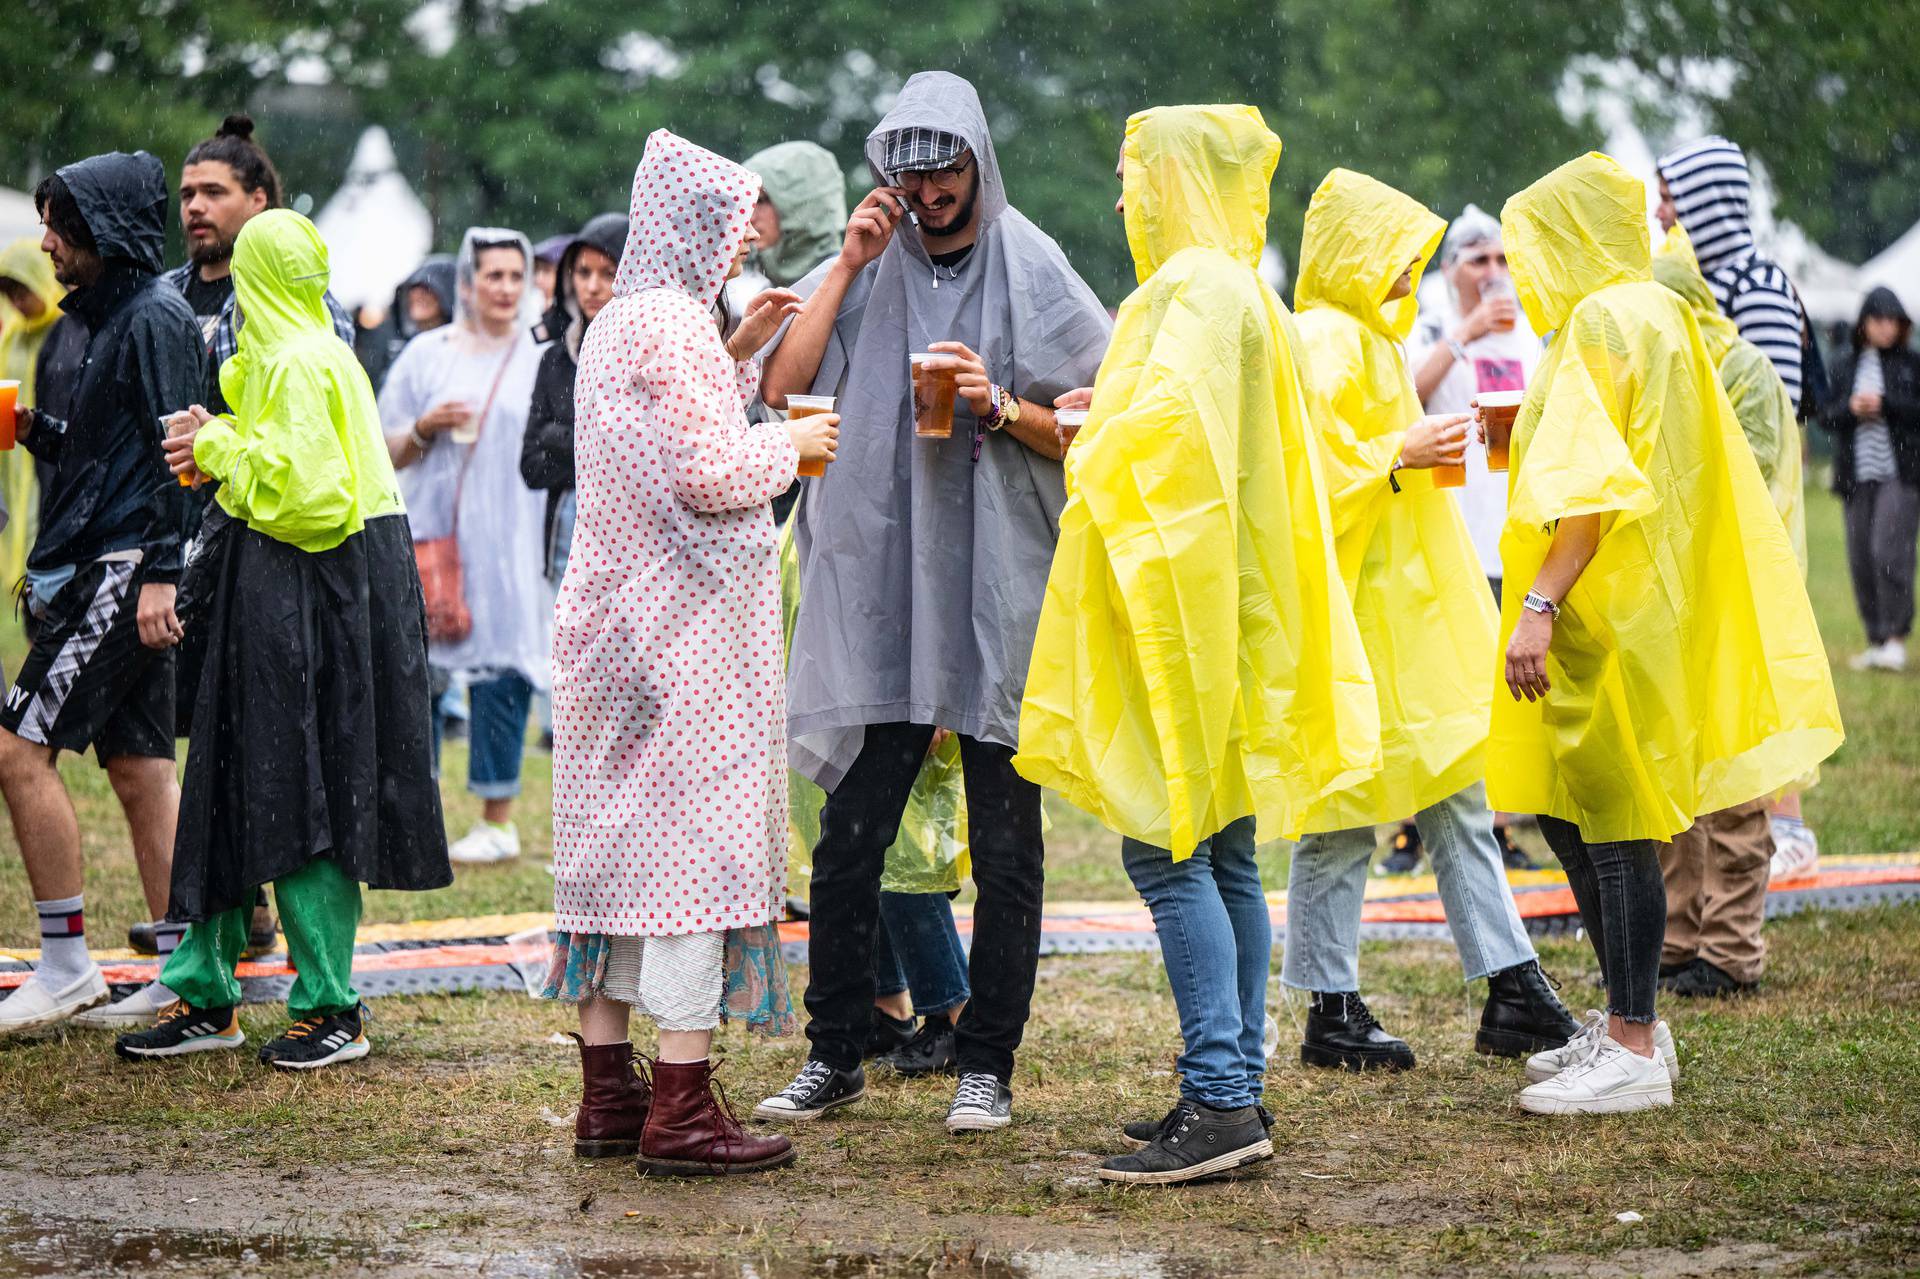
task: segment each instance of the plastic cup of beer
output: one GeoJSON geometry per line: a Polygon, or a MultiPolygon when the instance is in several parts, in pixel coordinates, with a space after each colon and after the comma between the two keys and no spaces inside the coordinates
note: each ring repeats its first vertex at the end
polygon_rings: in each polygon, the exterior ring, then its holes
{"type": "MultiPolygon", "coordinates": [[[[161,417],[158,420],[164,435],[169,439],[194,429],[194,417],[189,411],[181,410],[161,417]]],[[[192,479],[188,474],[179,474],[177,478],[180,486],[190,488],[195,486],[192,479]]]]}
{"type": "Polygon", "coordinates": [[[957,374],[952,365],[955,357],[936,353],[914,353],[910,355],[916,437],[930,439],[951,438],[957,374]]]}
{"type": "MultiPolygon", "coordinates": [[[[787,402],[789,420],[833,412],[836,401],[832,396],[788,395],[787,402]]],[[[802,460],[797,469],[797,475],[804,477],[822,477],[828,463],[824,460],[802,460]]]]}
{"type": "MultiPolygon", "coordinates": [[[[1483,301],[1498,298],[1504,298],[1514,301],[1517,310],[1518,303],[1516,291],[1510,276],[1502,274],[1492,277],[1482,285],[1481,294],[1483,301]]],[[[1494,331],[1512,331],[1516,326],[1517,320],[1513,316],[1492,324],[1494,331]]]]}
{"type": "Polygon", "coordinates": [[[20,384],[18,380],[0,379],[0,450],[12,450],[16,444],[14,415],[20,384]]]}
{"type": "Polygon", "coordinates": [[[469,445],[477,443],[480,433],[480,419],[477,411],[469,411],[460,423],[450,428],[449,437],[456,444],[469,445]]]}
{"type": "Polygon", "coordinates": [[[1482,392],[1477,396],[1478,414],[1484,430],[1488,471],[1503,472],[1509,469],[1509,448],[1512,429],[1525,394],[1523,390],[1482,392]]]}
{"type": "Polygon", "coordinates": [[[1084,426],[1089,412],[1084,409],[1057,409],[1054,414],[1058,436],[1063,449],[1070,448],[1079,431],[1084,426]]]}

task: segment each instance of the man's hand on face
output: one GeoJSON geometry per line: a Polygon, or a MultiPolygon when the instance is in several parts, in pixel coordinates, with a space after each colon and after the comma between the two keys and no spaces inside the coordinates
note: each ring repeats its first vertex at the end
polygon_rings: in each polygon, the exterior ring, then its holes
{"type": "Polygon", "coordinates": [[[980,357],[963,343],[948,341],[931,343],[928,348],[929,352],[949,357],[951,368],[956,372],[956,393],[966,401],[976,416],[984,417],[991,409],[991,383],[980,357]]]}
{"type": "Polygon", "coordinates": [[[840,255],[840,264],[857,272],[877,258],[890,241],[904,215],[904,192],[895,187],[880,187],[869,193],[855,209],[849,219],[846,235],[840,255]]]}

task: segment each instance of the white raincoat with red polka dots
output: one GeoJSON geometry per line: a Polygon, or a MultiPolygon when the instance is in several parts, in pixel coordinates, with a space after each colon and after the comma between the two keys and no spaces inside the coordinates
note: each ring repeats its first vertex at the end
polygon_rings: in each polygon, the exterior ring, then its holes
{"type": "Polygon", "coordinates": [[[729,358],[710,312],[749,224],[760,182],[745,170],[664,130],[651,135],[633,185],[630,231],[612,299],[586,331],[576,381],[577,526],[558,602],[553,646],[555,922],[559,930],[629,936],[661,936],[749,927],[777,920],[784,893],[787,794],[782,629],[777,537],[768,502],[793,482],[798,458],[783,428],[750,425],[744,412],[757,380],[754,367],[729,358]]]}

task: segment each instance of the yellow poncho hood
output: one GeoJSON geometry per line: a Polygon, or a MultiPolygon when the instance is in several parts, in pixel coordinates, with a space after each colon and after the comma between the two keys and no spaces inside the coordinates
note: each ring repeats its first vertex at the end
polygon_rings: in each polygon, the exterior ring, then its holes
{"type": "Polygon", "coordinates": [[[237,353],[220,368],[221,390],[234,412],[201,428],[194,450],[198,468],[222,482],[216,500],[255,530],[308,551],[329,550],[362,528],[366,519],[403,510],[370,384],[351,350],[335,335],[324,300],[329,274],[327,247],[310,221],[290,210],[270,210],[249,220],[237,238],[232,263],[236,307],[240,318],[237,353]]]}
{"type": "Polygon", "coordinates": [[[51,328],[63,315],[60,304],[66,292],[56,279],[51,259],[40,249],[40,239],[25,236],[0,248],[0,276],[20,282],[45,304],[40,316],[29,317],[0,302],[0,372],[0,376],[21,381],[19,403],[30,408],[36,404],[34,359],[51,328]]]}
{"type": "Polygon", "coordinates": [[[1379,768],[1377,700],[1333,552],[1330,523],[1309,422],[1298,338],[1285,307],[1256,274],[1279,143],[1252,106],[1156,108],[1128,120],[1123,157],[1125,220],[1143,285],[1122,305],[1086,424],[1067,457],[1068,500],[1041,616],[1021,716],[1018,770],[1124,834],[1188,857],[1197,843],[1251,813],[1268,836],[1296,833],[1313,803],[1379,768]]]}
{"type": "Polygon", "coordinates": [[[1484,774],[1496,616],[1470,536],[1454,498],[1432,486],[1430,471],[1402,471],[1395,492],[1388,475],[1408,427],[1424,413],[1401,349],[1415,318],[1414,296],[1387,301],[1393,282],[1412,265],[1413,288],[1441,241],[1446,223],[1410,197],[1367,176],[1336,168],[1320,185],[1306,211],[1296,292],[1297,321],[1321,410],[1316,415],[1339,561],[1378,691],[1383,761],[1379,774],[1327,800],[1310,816],[1308,831],[1345,829],[1406,818],[1478,781],[1484,774]]]}
{"type": "Polygon", "coordinates": [[[1587,840],[1670,839],[1702,815],[1772,793],[1807,772],[1843,740],[1828,663],[1790,546],[1690,310],[1676,295],[1652,281],[1642,186],[1609,157],[1591,154],[1562,167],[1508,201],[1503,213],[1504,242],[1523,304],[1537,325],[1557,330],[1515,424],[1508,519],[1501,544],[1507,590],[1500,638],[1503,650],[1560,518],[1585,513],[1605,516],[1595,556],[1564,601],[1547,661],[1551,690],[1539,703],[1495,693],[1488,773],[1490,802],[1499,809],[1549,814],[1576,823],[1587,840]]]}
{"type": "Polygon", "coordinates": [[[1737,326],[1721,312],[1683,227],[1675,223],[1654,253],[1653,278],[1687,301],[1737,417],[1793,545],[1803,576],[1807,569],[1801,433],[1792,400],[1770,359],[1757,347],[1740,336],[1737,326]]]}

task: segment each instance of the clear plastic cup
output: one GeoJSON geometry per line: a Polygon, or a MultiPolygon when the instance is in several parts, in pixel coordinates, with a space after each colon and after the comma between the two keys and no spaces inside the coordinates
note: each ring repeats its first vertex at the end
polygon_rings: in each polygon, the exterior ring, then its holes
{"type": "Polygon", "coordinates": [[[17,380],[9,379],[0,379],[0,451],[11,450],[16,446],[14,412],[21,383],[17,380]]]}
{"type": "Polygon", "coordinates": [[[1075,438],[1086,422],[1088,411],[1084,409],[1056,409],[1054,415],[1058,437],[1063,451],[1070,448],[1075,438]]]}
{"type": "MultiPolygon", "coordinates": [[[[788,395],[787,402],[789,419],[834,412],[836,398],[830,396],[788,395]]],[[[824,460],[808,461],[802,460],[797,469],[797,475],[804,477],[822,477],[828,463],[824,460]]]]}
{"type": "MultiPolygon", "coordinates": [[[[1487,280],[1481,287],[1482,301],[1497,298],[1506,298],[1514,301],[1517,309],[1517,293],[1510,276],[1502,273],[1487,280]]],[[[1515,328],[1517,322],[1514,317],[1493,324],[1494,331],[1510,331],[1515,328]]]]}
{"type": "Polygon", "coordinates": [[[1526,396],[1524,391],[1484,391],[1477,395],[1478,415],[1484,429],[1488,471],[1493,472],[1506,472],[1509,467],[1509,448],[1512,429],[1521,404],[1526,396]]]}
{"type": "Polygon", "coordinates": [[[952,365],[954,357],[937,353],[923,353],[910,354],[916,437],[930,439],[951,438],[957,374],[952,365]]]}

